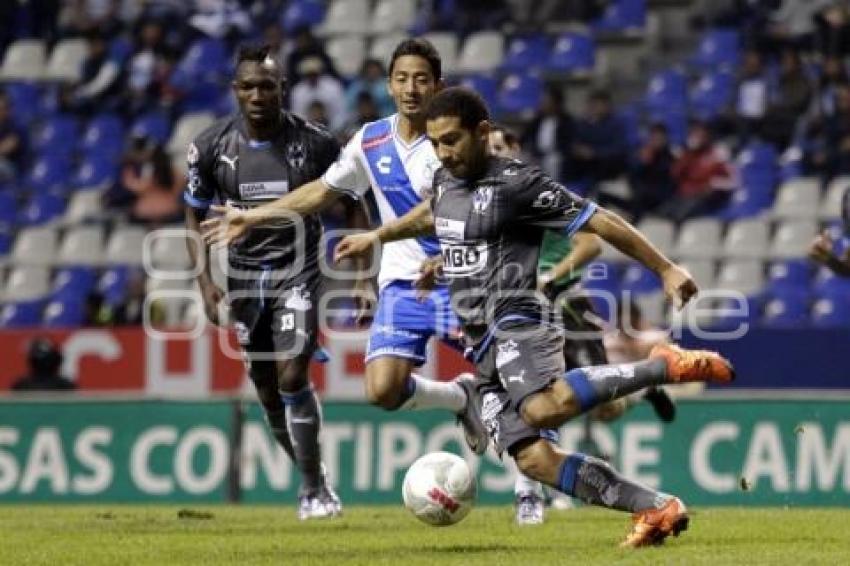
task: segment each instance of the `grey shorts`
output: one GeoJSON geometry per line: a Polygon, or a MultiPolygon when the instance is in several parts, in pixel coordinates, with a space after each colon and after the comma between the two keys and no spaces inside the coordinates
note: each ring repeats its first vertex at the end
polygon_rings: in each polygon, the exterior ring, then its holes
{"type": "Polygon", "coordinates": [[[515,447],[524,440],[549,436],[547,431],[542,431],[527,424],[520,414],[521,405],[528,396],[547,388],[553,381],[562,377],[565,370],[563,351],[564,339],[563,332],[555,326],[530,323],[504,325],[495,335],[476,363],[476,385],[481,397],[482,409],[482,419],[498,452],[507,451],[512,454],[515,447]]]}

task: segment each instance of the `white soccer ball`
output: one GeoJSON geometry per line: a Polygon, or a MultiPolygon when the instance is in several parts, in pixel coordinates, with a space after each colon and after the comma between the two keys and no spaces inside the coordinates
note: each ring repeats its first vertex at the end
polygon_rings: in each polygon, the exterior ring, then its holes
{"type": "Polygon", "coordinates": [[[476,481],[467,463],[457,455],[446,452],[434,452],[422,456],[414,462],[405,475],[402,493],[405,506],[420,520],[432,526],[447,526],[459,522],[472,510],[476,494],[476,481]]]}

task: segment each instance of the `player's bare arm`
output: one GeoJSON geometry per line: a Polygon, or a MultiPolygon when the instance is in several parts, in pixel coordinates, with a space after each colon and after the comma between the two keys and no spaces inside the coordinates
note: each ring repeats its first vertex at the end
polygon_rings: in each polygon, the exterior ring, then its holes
{"type": "Polygon", "coordinates": [[[205,215],[206,211],[187,206],[185,210],[186,225],[187,231],[186,243],[193,268],[197,270],[198,265],[202,266],[197,278],[201,293],[207,318],[214,324],[219,325],[218,312],[218,304],[224,297],[224,291],[213,282],[210,272],[209,263],[209,250],[207,245],[197,245],[198,239],[193,237],[192,234],[200,234],[201,215],[205,215]]]}
{"type": "Polygon", "coordinates": [[[292,214],[302,216],[322,211],[338,199],[343,193],[331,189],[322,179],[316,179],[292,191],[276,200],[257,207],[245,210],[229,205],[212,205],[211,210],[221,215],[201,222],[201,228],[205,242],[212,246],[226,246],[243,235],[254,226],[279,219],[283,216],[292,214]]]}
{"type": "Polygon", "coordinates": [[[681,308],[699,291],[696,283],[687,271],[669,260],[639,231],[617,214],[600,207],[591,217],[585,226],[585,230],[596,234],[626,255],[638,261],[656,273],[662,280],[665,294],[677,308],[681,308]]]}
{"type": "Polygon", "coordinates": [[[833,246],[834,242],[828,232],[824,232],[815,238],[810,247],[808,256],[811,260],[827,267],[839,276],[846,277],[850,277],[850,250],[847,250],[842,257],[838,257],[833,251],[833,246]]]}
{"type": "Polygon", "coordinates": [[[557,264],[549,271],[538,276],[538,290],[542,291],[551,283],[569,275],[577,272],[596,258],[601,252],[601,244],[597,235],[586,232],[578,232],[573,237],[573,246],[570,252],[557,264]]]}
{"type": "Polygon", "coordinates": [[[346,236],[336,247],[334,257],[337,262],[350,257],[362,256],[370,252],[373,246],[379,246],[385,243],[421,236],[434,235],[434,221],[431,209],[431,201],[427,198],[405,215],[372,231],[346,236]]]}

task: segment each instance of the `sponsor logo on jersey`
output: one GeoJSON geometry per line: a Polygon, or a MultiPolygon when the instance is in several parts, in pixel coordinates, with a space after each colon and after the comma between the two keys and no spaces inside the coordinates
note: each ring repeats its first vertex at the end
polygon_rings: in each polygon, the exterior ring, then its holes
{"type": "Polygon", "coordinates": [[[256,200],[274,198],[278,198],[288,192],[288,181],[271,181],[269,182],[262,182],[240,183],[239,188],[240,195],[242,200],[256,200]]]}
{"type": "Polygon", "coordinates": [[[513,340],[508,340],[497,345],[496,367],[500,368],[517,359],[520,355],[517,343],[513,340]]]}
{"type": "Polygon", "coordinates": [[[487,266],[488,252],[488,248],[486,243],[454,244],[445,244],[441,243],[444,271],[445,277],[453,277],[471,275],[481,272],[487,266]]]}
{"type": "Polygon", "coordinates": [[[376,163],[376,167],[380,173],[384,175],[388,175],[391,173],[392,157],[387,155],[380,157],[376,163]]]}
{"type": "Polygon", "coordinates": [[[312,307],[311,296],[311,292],[306,289],[306,285],[303,284],[295,286],[290,289],[289,295],[285,303],[285,308],[300,311],[309,311],[312,307]]]}
{"type": "Polygon", "coordinates": [[[463,240],[465,229],[465,222],[441,217],[437,217],[435,220],[435,230],[438,237],[448,239],[463,240]]]}
{"type": "Polygon", "coordinates": [[[238,155],[233,157],[229,157],[223,154],[219,156],[219,160],[230,166],[230,167],[235,173],[236,169],[236,163],[239,157],[238,155]]]}
{"type": "Polygon", "coordinates": [[[478,214],[484,214],[490,205],[492,201],[494,190],[494,186],[482,186],[476,190],[473,196],[473,211],[478,214]]]}
{"type": "Polygon", "coordinates": [[[306,161],[306,149],[302,142],[294,142],[287,145],[286,156],[288,164],[293,168],[298,169],[302,168],[306,161]]]}
{"type": "Polygon", "coordinates": [[[563,196],[563,192],[556,190],[546,190],[538,194],[532,204],[532,208],[539,209],[556,209],[560,207],[563,196]]]}

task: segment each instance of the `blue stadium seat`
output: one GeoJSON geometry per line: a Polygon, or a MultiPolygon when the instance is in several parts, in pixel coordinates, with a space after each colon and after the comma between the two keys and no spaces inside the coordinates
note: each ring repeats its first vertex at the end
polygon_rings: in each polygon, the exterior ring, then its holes
{"type": "Polygon", "coordinates": [[[74,173],[71,182],[72,186],[77,189],[84,188],[91,188],[108,186],[114,183],[117,179],[118,173],[117,166],[114,161],[110,160],[108,156],[101,156],[96,153],[92,153],[85,158],[74,173]]]}
{"type": "Polygon", "coordinates": [[[222,90],[223,81],[229,69],[229,55],[225,44],[220,40],[208,38],[198,40],[192,44],[175,69],[169,80],[169,85],[184,95],[180,105],[183,112],[196,112],[214,109],[222,90]]]}
{"type": "Polygon", "coordinates": [[[460,85],[474,90],[480,94],[487,104],[489,108],[496,108],[498,97],[498,91],[499,87],[496,79],[488,75],[467,75],[462,78],[460,85]]]}
{"type": "Polygon", "coordinates": [[[813,306],[811,316],[811,323],[813,327],[820,328],[845,328],[850,327],[850,300],[845,292],[838,294],[827,294],[818,297],[813,306]]]}
{"type": "Polygon", "coordinates": [[[767,292],[774,293],[782,289],[803,289],[808,290],[811,284],[811,280],[814,269],[812,262],[807,259],[791,259],[775,262],[768,267],[768,281],[766,287],[767,292]]]}
{"type": "Polygon", "coordinates": [[[325,14],[325,8],[323,2],[315,0],[296,0],[288,5],[281,15],[281,25],[286,33],[291,33],[300,27],[306,26],[311,27],[318,25],[324,20],[325,14]]]}
{"type": "Polygon", "coordinates": [[[622,263],[611,261],[597,260],[587,266],[583,280],[583,285],[587,290],[605,291],[615,296],[619,296],[621,291],[622,263]]]}
{"type": "Polygon", "coordinates": [[[740,56],[740,38],[737,30],[720,28],[706,31],[701,39],[696,53],[691,60],[692,64],[700,67],[713,69],[721,66],[734,67],[738,64],[740,56]]]}
{"type": "Polygon", "coordinates": [[[637,149],[642,144],[641,121],[641,113],[637,107],[637,103],[632,104],[626,104],[617,109],[617,115],[623,123],[626,130],[626,137],[630,148],[637,149]]]}
{"type": "Polygon", "coordinates": [[[670,69],[655,74],[648,84],[645,99],[646,106],[649,111],[678,112],[684,112],[687,108],[688,97],[687,88],[687,79],[683,73],[674,69],[670,69]]]}
{"type": "Polygon", "coordinates": [[[690,103],[692,114],[701,119],[711,119],[728,107],[734,96],[735,77],[729,72],[710,72],[702,76],[690,94],[690,103]]]}
{"type": "Polygon", "coordinates": [[[523,72],[542,68],[550,58],[551,48],[548,37],[544,35],[533,35],[531,36],[522,36],[513,38],[510,42],[501,66],[502,70],[509,72],[523,72]]]}
{"type": "Polygon", "coordinates": [[[57,218],[63,214],[67,206],[66,200],[61,196],[51,193],[38,193],[33,194],[28,204],[19,211],[17,221],[18,226],[33,226],[43,224],[57,218]]]}
{"type": "Polygon", "coordinates": [[[633,262],[628,264],[624,271],[622,279],[622,290],[627,291],[633,294],[641,294],[652,293],[661,290],[661,282],[657,275],[649,269],[638,263],[633,262]]]}
{"type": "Polygon", "coordinates": [[[682,110],[678,110],[673,108],[669,110],[657,110],[649,114],[650,122],[657,122],[663,124],[667,129],[669,138],[674,146],[683,146],[686,142],[688,126],[688,115],[682,110]]]}
{"type": "Polygon", "coordinates": [[[615,0],[609,3],[605,11],[601,17],[595,21],[591,22],[591,26],[598,31],[614,32],[631,30],[644,27],[646,22],[646,9],[645,0],[615,0]]]}
{"type": "Polygon", "coordinates": [[[773,202],[773,186],[749,186],[745,184],[733,193],[731,201],[726,207],[717,214],[719,218],[729,221],[752,217],[757,215],[770,208],[773,202]]]}
{"type": "Polygon", "coordinates": [[[593,70],[595,65],[595,55],[596,47],[592,36],[584,33],[572,32],[565,32],[557,38],[546,65],[547,71],[570,73],[593,70]]]}
{"type": "Polygon", "coordinates": [[[843,294],[850,298],[850,279],[837,275],[828,268],[822,266],[819,270],[812,284],[812,291],[820,295],[843,294]]]}
{"type": "Polygon", "coordinates": [[[28,301],[9,303],[4,305],[0,311],[0,328],[11,328],[33,326],[38,325],[41,321],[44,304],[44,300],[37,300],[33,301],[28,301]]]}
{"type": "Polygon", "coordinates": [[[740,170],[741,179],[743,184],[775,187],[778,182],[778,163],[779,157],[773,145],[757,141],[747,144],[737,157],[737,163],[740,170]]]}
{"type": "Polygon", "coordinates": [[[42,325],[49,328],[56,328],[79,327],[85,323],[85,301],[76,298],[62,297],[50,301],[44,309],[42,325]]]}
{"type": "Polygon", "coordinates": [[[94,117],[89,123],[85,131],[81,146],[85,152],[90,153],[95,152],[99,155],[118,161],[124,149],[124,125],[120,118],[113,114],[105,113],[94,117]]]}
{"type": "Polygon", "coordinates": [[[41,95],[39,88],[35,83],[23,82],[10,82],[5,84],[3,88],[9,97],[14,110],[13,117],[19,124],[28,125],[39,115],[39,102],[41,95]]]}
{"type": "Polygon", "coordinates": [[[109,58],[115,62],[120,66],[124,64],[133,52],[134,48],[133,43],[128,39],[118,34],[110,43],[109,48],[109,58]]]}
{"type": "Polygon", "coordinates": [[[713,330],[718,331],[726,330],[731,331],[738,328],[745,323],[751,326],[757,323],[761,315],[763,306],[760,297],[749,296],[744,298],[743,310],[740,301],[725,301],[718,305],[717,310],[717,315],[711,323],[710,326],[713,330]],[[744,314],[739,314],[742,310],[744,314]]]}
{"type": "Polygon", "coordinates": [[[79,139],[79,127],[77,121],[74,117],[64,114],[58,114],[48,117],[32,140],[32,147],[37,153],[63,156],[67,157],[71,155],[75,149],[79,139]]]}
{"type": "Polygon", "coordinates": [[[10,232],[4,229],[0,229],[0,257],[5,257],[10,253],[14,239],[14,238],[10,232]]]}
{"type": "Polygon", "coordinates": [[[792,288],[784,288],[776,291],[767,299],[764,308],[764,313],[760,323],[765,326],[772,327],[798,328],[808,323],[809,317],[809,308],[811,296],[808,289],[792,288]]]}
{"type": "Polygon", "coordinates": [[[130,131],[130,136],[136,138],[147,138],[152,139],[161,144],[167,143],[171,132],[171,121],[163,114],[157,111],[153,111],[139,117],[133,124],[130,131]]]}
{"type": "Polygon", "coordinates": [[[542,99],[543,89],[543,83],[539,77],[531,74],[512,73],[505,77],[498,95],[498,110],[510,114],[532,113],[537,110],[542,99]]]}
{"type": "Polygon", "coordinates": [[[94,268],[89,266],[71,266],[60,269],[55,275],[51,297],[54,299],[66,298],[83,299],[94,289],[97,278],[96,273],[94,268]]]}
{"type": "Polygon", "coordinates": [[[106,304],[114,306],[122,303],[126,297],[129,277],[129,268],[126,266],[114,266],[104,272],[97,284],[97,290],[104,296],[104,300],[106,304]]]}
{"type": "Polygon", "coordinates": [[[61,155],[47,154],[37,158],[31,167],[29,173],[25,176],[24,183],[25,186],[38,192],[56,191],[60,193],[64,192],[70,177],[71,170],[69,157],[61,155]]]}
{"type": "Polygon", "coordinates": [[[17,219],[17,200],[12,193],[4,192],[0,192],[0,229],[7,230],[14,225],[17,219]]]}

